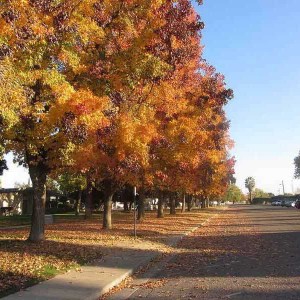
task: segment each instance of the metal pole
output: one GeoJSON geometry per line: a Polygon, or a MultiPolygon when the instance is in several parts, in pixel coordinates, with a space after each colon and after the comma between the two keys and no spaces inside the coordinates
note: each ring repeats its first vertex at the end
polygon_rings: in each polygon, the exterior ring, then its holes
{"type": "Polygon", "coordinates": [[[284,183],[282,179],[283,194],[284,196],[285,194],[284,183]]]}
{"type": "Polygon", "coordinates": [[[137,236],[136,229],[136,187],[134,187],[133,196],[134,194],[134,238],[138,237],[137,236]]]}

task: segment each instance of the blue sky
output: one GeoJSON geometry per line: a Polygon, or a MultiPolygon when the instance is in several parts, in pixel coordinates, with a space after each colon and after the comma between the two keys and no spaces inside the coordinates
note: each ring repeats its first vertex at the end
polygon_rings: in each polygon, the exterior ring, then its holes
{"type": "MultiPolygon", "coordinates": [[[[257,187],[278,194],[280,180],[284,180],[286,192],[292,192],[292,183],[295,191],[300,187],[300,182],[293,179],[294,166],[293,159],[300,150],[300,107],[299,103],[300,93],[300,0],[253,0],[249,1],[241,0],[204,0],[204,4],[197,9],[205,23],[205,27],[203,31],[204,57],[222,73],[226,76],[227,84],[235,91],[235,97],[226,108],[228,117],[231,121],[231,135],[235,142],[235,147],[232,153],[237,159],[236,170],[237,184],[243,188],[245,178],[252,175],[255,179],[257,187]]],[[[16,182],[27,182],[28,178],[26,171],[10,163],[10,171],[6,172],[2,180],[4,187],[11,187],[16,182]]],[[[13,159],[10,155],[9,162],[13,159]]]]}
{"type": "Polygon", "coordinates": [[[237,184],[243,188],[245,178],[252,175],[255,179],[257,187],[277,194],[281,180],[284,180],[285,190],[291,193],[293,184],[295,192],[300,185],[299,180],[293,180],[294,167],[293,159],[300,150],[300,107],[299,103],[300,93],[300,0],[254,0],[250,1],[232,0],[206,0],[203,5],[197,8],[205,24],[202,41],[205,46],[204,57],[222,73],[226,76],[226,82],[234,91],[235,97],[226,109],[228,117],[231,121],[231,135],[235,142],[235,147],[232,152],[237,158],[236,170],[237,184]]]}

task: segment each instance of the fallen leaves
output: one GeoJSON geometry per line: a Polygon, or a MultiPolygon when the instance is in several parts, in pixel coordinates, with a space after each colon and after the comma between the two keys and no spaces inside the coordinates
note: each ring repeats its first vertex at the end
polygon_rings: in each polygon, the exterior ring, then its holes
{"type": "Polygon", "coordinates": [[[132,214],[127,214],[120,212],[115,212],[113,216],[114,220],[114,229],[110,231],[101,230],[101,220],[100,216],[95,216],[90,220],[66,220],[62,219],[57,223],[46,226],[46,234],[47,240],[37,244],[26,242],[29,228],[7,230],[0,232],[0,297],[10,292],[25,288],[30,285],[54,276],[59,273],[74,268],[80,271],[80,265],[84,264],[95,259],[99,259],[106,253],[111,252],[113,248],[131,247],[137,250],[150,247],[157,249],[163,253],[171,251],[165,242],[172,236],[178,235],[188,231],[201,223],[211,215],[215,211],[201,211],[199,210],[173,216],[166,215],[165,219],[157,219],[154,212],[148,212],[143,223],[138,224],[138,239],[135,240],[132,235],[133,229],[133,219],[132,214]]]}
{"type": "Polygon", "coordinates": [[[158,279],[153,281],[149,281],[145,283],[139,285],[139,287],[150,289],[161,287],[163,287],[168,281],[168,279],[164,278],[162,279],[158,279]]]}

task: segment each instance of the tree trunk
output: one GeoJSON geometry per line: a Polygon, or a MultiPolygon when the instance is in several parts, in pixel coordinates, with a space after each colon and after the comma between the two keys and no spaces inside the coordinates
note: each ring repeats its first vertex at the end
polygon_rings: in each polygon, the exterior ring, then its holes
{"type": "Polygon", "coordinates": [[[91,218],[92,214],[93,206],[93,198],[92,191],[93,193],[92,180],[91,182],[90,178],[87,178],[86,199],[85,212],[85,219],[87,219],[91,218]]]}
{"type": "Polygon", "coordinates": [[[176,199],[174,195],[170,195],[170,215],[176,215],[176,199]]]}
{"type": "Polygon", "coordinates": [[[103,229],[112,229],[112,207],[113,197],[115,192],[115,188],[113,186],[113,182],[110,180],[105,180],[103,184],[104,188],[104,203],[103,222],[103,229]]]}
{"type": "Polygon", "coordinates": [[[33,209],[31,219],[31,227],[30,234],[28,240],[32,242],[39,242],[45,239],[44,231],[45,229],[45,215],[46,193],[46,179],[47,175],[46,168],[40,164],[32,165],[29,162],[29,172],[32,183],[33,191],[33,209]]]}
{"type": "Polygon", "coordinates": [[[133,207],[133,201],[130,201],[129,204],[129,210],[127,211],[131,212],[133,207]]]}
{"type": "Polygon", "coordinates": [[[186,196],[184,192],[182,202],[182,207],[181,211],[182,213],[185,212],[186,208],[186,196]]]}
{"type": "Polygon", "coordinates": [[[202,209],[206,208],[206,205],[205,198],[201,196],[200,200],[201,202],[201,207],[202,209]]]}
{"type": "Polygon", "coordinates": [[[141,223],[143,221],[145,214],[145,191],[141,188],[139,192],[138,205],[138,212],[137,221],[138,219],[141,223]]]}
{"type": "Polygon", "coordinates": [[[157,218],[164,218],[164,199],[161,195],[158,201],[158,207],[157,214],[157,218]]]}
{"type": "Polygon", "coordinates": [[[210,204],[209,206],[209,197],[207,197],[205,198],[206,208],[209,208],[210,204]]]}
{"type": "Polygon", "coordinates": [[[82,190],[79,190],[78,195],[75,206],[75,215],[78,216],[80,212],[80,209],[82,197],[82,190]]]}
{"type": "Polygon", "coordinates": [[[188,200],[187,203],[187,208],[188,212],[190,212],[192,208],[192,196],[189,196],[187,200],[188,200]]]}
{"type": "Polygon", "coordinates": [[[112,229],[112,205],[113,193],[111,194],[106,194],[104,200],[104,204],[103,221],[103,229],[112,229]]]}
{"type": "Polygon", "coordinates": [[[204,196],[201,196],[201,208],[203,208],[203,209],[208,207],[208,197],[204,196]]]}
{"type": "Polygon", "coordinates": [[[129,210],[128,201],[124,201],[124,210],[125,212],[129,212],[129,210]]]}

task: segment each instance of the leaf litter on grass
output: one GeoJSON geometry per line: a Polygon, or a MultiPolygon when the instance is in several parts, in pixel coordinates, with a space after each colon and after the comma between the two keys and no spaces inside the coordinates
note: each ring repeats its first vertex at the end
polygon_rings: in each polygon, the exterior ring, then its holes
{"type": "Polygon", "coordinates": [[[170,236],[181,234],[188,231],[201,223],[211,215],[213,211],[193,211],[173,216],[166,215],[164,219],[157,219],[154,212],[147,213],[144,222],[138,224],[138,239],[134,239],[132,233],[133,226],[132,221],[133,219],[132,214],[126,214],[118,212],[114,214],[113,218],[114,224],[114,229],[110,231],[101,230],[101,218],[88,220],[68,220],[60,219],[57,223],[46,226],[46,240],[38,244],[26,242],[28,235],[28,228],[7,230],[0,232],[0,295],[4,295],[12,291],[24,288],[35,283],[52,277],[71,268],[80,270],[80,266],[95,259],[101,258],[104,254],[109,252],[113,249],[132,248],[138,251],[142,248],[147,249],[151,248],[159,251],[163,253],[171,251],[165,242],[170,236]]]}

